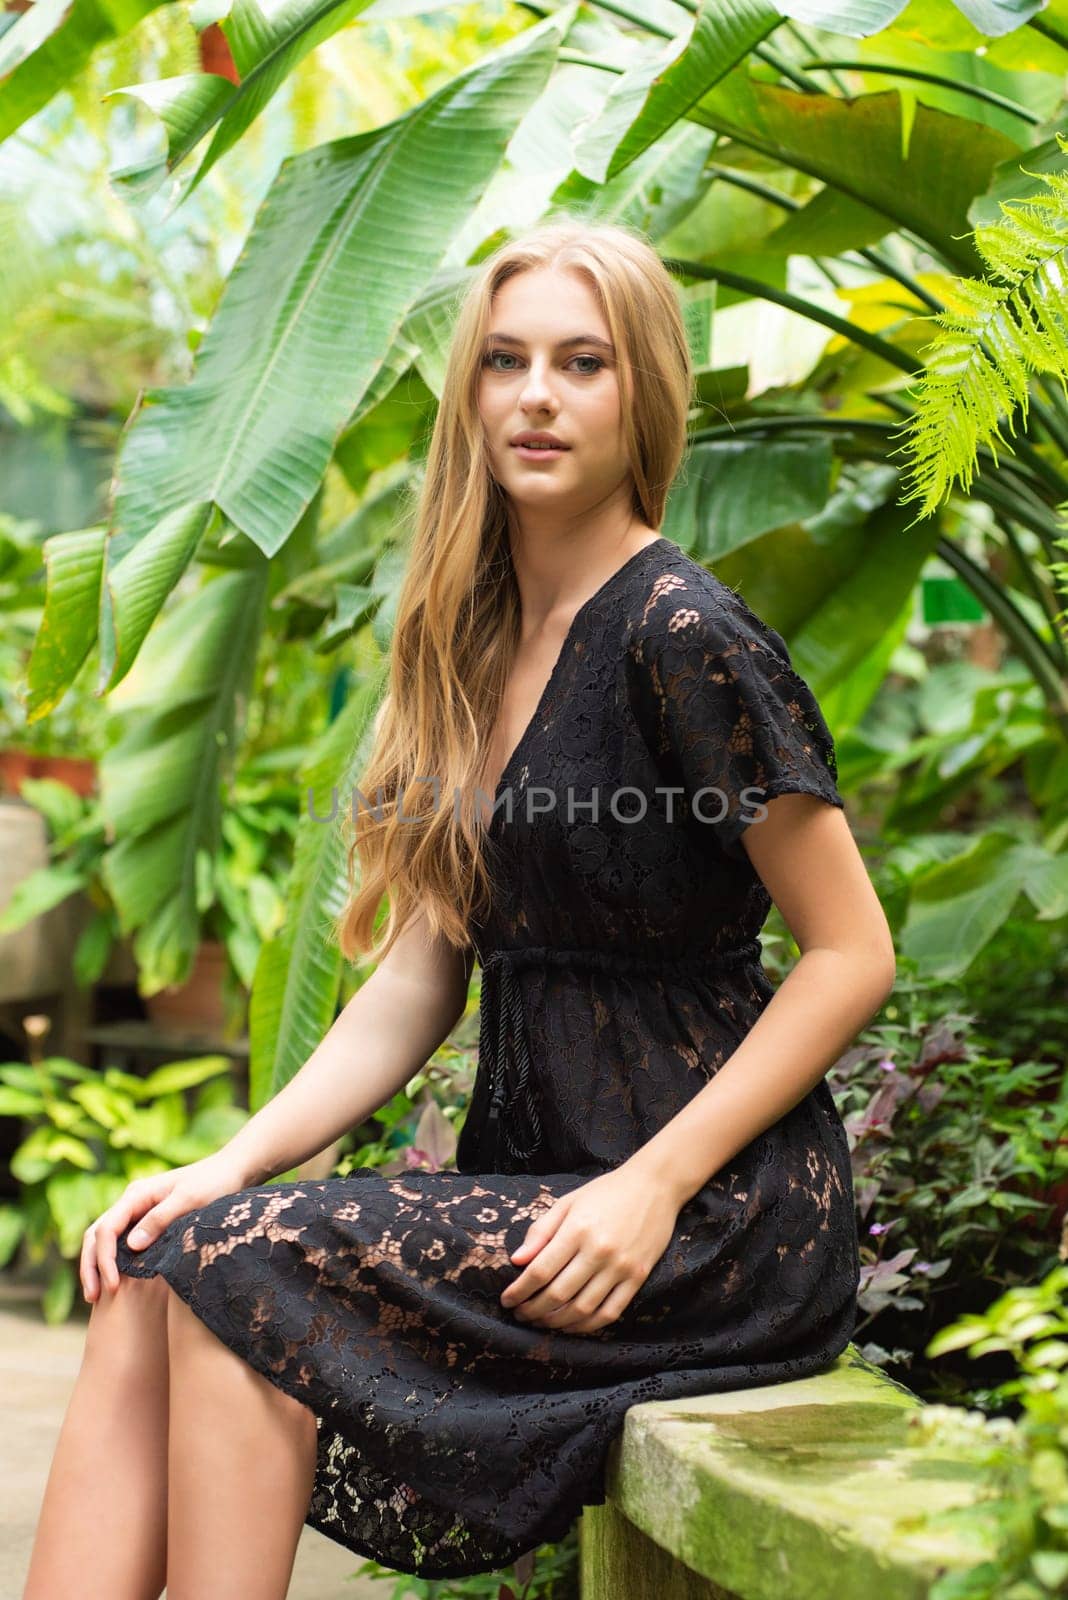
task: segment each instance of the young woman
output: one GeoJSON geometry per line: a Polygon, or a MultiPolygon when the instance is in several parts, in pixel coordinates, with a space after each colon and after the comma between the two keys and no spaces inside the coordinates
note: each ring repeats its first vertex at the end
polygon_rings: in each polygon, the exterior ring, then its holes
{"type": "Polygon", "coordinates": [[[297,1076],[215,1157],[135,1184],[86,1233],[80,1273],[91,1312],[84,1362],[49,1480],[26,1600],[157,1597],[166,1577],[168,1600],[268,1600],[285,1594],[302,1523],[395,1569],[432,1578],[490,1571],[566,1532],[583,1505],[604,1501],[606,1455],[633,1403],[800,1378],[834,1362],[853,1331],[859,1268],[849,1149],[824,1073],[886,999],[895,975],[891,934],[845,819],[829,729],[782,641],[732,590],[657,531],[684,448],[693,378],[675,289],[653,249],[632,229],[564,220],[507,243],[478,269],[460,307],[393,639],[390,680],[359,795],[389,802],[356,817],[361,880],[337,926],[346,956],[369,949],[384,894],[390,907],[376,967],[297,1076]],[[480,1061],[454,1169],[270,1184],[381,1107],[425,1062],[462,1015],[474,958],[482,968],[480,1061]],[[776,991],[762,969],[759,932],[774,899],[803,954],[776,991]]]}

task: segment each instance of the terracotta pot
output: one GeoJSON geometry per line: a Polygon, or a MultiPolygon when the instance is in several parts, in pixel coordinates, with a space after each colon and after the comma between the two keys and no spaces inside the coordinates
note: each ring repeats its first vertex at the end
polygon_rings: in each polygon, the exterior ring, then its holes
{"type": "Polygon", "coordinates": [[[222,1037],[225,1024],[224,980],[228,963],[225,946],[219,941],[205,940],[199,945],[191,974],[185,984],[164,989],[144,998],[149,1018],[158,1026],[179,1032],[201,1033],[215,1037],[222,1037]]]}
{"type": "Polygon", "coordinates": [[[81,796],[88,797],[95,792],[97,785],[97,764],[95,760],[81,757],[50,755],[11,748],[0,750],[0,792],[19,795],[24,778],[52,778],[64,783],[81,796]]]}

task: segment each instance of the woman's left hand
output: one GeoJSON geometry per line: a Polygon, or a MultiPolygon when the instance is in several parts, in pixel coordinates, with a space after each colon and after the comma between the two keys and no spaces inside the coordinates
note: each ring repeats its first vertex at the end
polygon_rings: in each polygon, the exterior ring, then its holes
{"type": "Polygon", "coordinates": [[[617,1318],[641,1287],[671,1239],[680,1208],[671,1196],[653,1186],[624,1164],[561,1197],[533,1221],[522,1244],[509,1257],[525,1268],[500,1296],[501,1305],[515,1309],[516,1318],[556,1330],[580,1333],[594,1332],[617,1318]]]}

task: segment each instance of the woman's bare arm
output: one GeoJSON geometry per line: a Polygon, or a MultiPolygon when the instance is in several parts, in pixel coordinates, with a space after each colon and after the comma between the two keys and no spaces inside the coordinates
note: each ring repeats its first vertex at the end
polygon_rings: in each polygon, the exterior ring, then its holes
{"type": "Polygon", "coordinates": [[[409,922],[389,952],[347,1004],[314,1052],[289,1082],[226,1144],[223,1154],[237,1164],[242,1187],[261,1184],[315,1156],[345,1132],[375,1114],[427,1061],[463,1015],[474,958],[473,950],[458,951],[439,940],[428,942],[426,919],[421,912],[409,922]]]}
{"type": "Polygon", "coordinates": [[[793,1107],[821,1079],[893,991],[896,970],[893,936],[844,814],[808,795],[789,793],[767,802],[767,818],[752,824],[743,835],[745,849],[802,952],[743,1040],[707,1084],[626,1163],[664,1187],[679,1208],[735,1153],[793,1107]]]}

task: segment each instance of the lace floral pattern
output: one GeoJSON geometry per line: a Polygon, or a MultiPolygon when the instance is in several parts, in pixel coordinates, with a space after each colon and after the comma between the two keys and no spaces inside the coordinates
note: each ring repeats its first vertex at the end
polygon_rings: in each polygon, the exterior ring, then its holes
{"type": "Polygon", "coordinates": [[[585,1336],[521,1323],[498,1297],[521,1270],[508,1260],[536,1216],[582,1182],[625,1161],[717,1073],[772,997],[757,938],[771,902],[739,841],[758,816],[750,790],[809,792],[840,808],[831,734],[781,640],[730,590],[664,538],[638,552],[578,611],[538,708],[502,774],[490,835],[493,908],[471,936],[483,964],[480,1063],[453,1170],[386,1176],[367,1168],[341,1178],[251,1187],[179,1218],[143,1253],[119,1243],[119,1267],[133,1276],[161,1274],[214,1332],[265,1377],[315,1411],[320,1446],[307,1522],[357,1554],[419,1577],[455,1577],[496,1570],[537,1545],[562,1538],[584,1505],[603,1502],[608,1454],[631,1404],[796,1379],[826,1367],[846,1347],[854,1327],[859,1264],[848,1140],[825,1080],[720,1168],[680,1211],[671,1243],[616,1321],[585,1336]],[[691,802],[705,788],[723,791],[702,809],[691,802]]]}

